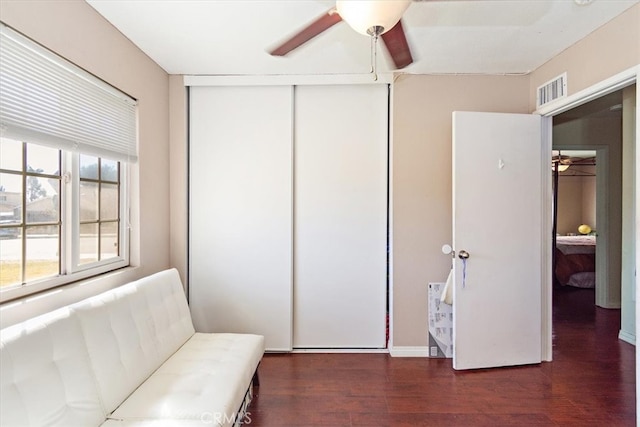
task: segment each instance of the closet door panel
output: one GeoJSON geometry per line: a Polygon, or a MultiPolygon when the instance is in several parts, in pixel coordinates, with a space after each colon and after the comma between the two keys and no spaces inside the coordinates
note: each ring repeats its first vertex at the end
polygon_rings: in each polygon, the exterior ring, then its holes
{"type": "Polygon", "coordinates": [[[196,330],[202,332],[230,332],[263,334],[269,350],[290,350],[292,346],[292,88],[285,86],[265,87],[195,87],[190,89],[190,250],[189,299],[196,330]]]}
{"type": "Polygon", "coordinates": [[[304,86],[295,88],[294,237],[294,348],[385,348],[387,211],[387,167],[388,89],[386,85],[359,85],[355,86],[304,86]]]}

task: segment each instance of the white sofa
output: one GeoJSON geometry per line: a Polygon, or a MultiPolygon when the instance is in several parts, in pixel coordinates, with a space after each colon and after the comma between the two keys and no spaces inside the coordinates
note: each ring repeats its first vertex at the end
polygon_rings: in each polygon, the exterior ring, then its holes
{"type": "Polygon", "coordinates": [[[227,426],[240,424],[246,416],[245,411],[251,399],[253,380],[264,351],[264,336],[246,334],[195,333],[183,288],[176,269],[163,271],[55,311],[4,329],[0,333],[0,426],[7,426],[227,426]]]}

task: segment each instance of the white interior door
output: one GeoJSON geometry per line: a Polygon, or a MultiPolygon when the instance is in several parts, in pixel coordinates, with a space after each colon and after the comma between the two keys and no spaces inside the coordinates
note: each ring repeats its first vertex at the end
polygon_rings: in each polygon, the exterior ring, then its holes
{"type": "Polygon", "coordinates": [[[292,345],[292,88],[284,86],[251,87],[193,87],[190,93],[190,233],[189,300],[196,330],[202,332],[227,332],[256,333],[264,336],[267,350],[288,351],[292,345]]]}
{"type": "Polygon", "coordinates": [[[543,278],[543,214],[543,179],[550,179],[550,169],[543,159],[541,117],[533,115],[455,112],[453,116],[453,239],[456,256],[454,275],[454,369],[469,369],[539,363],[541,359],[541,302],[543,278]],[[468,252],[469,258],[464,261],[458,257],[463,250],[468,252]]]}
{"type": "Polygon", "coordinates": [[[383,348],[385,344],[386,284],[388,89],[386,85],[296,86],[295,100],[294,245],[294,348],[383,348]]]}

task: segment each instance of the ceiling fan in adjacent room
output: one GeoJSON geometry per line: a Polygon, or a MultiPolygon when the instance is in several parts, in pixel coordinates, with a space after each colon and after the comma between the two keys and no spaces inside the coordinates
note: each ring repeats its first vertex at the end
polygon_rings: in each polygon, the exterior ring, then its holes
{"type": "MultiPolygon", "coordinates": [[[[552,170],[555,171],[556,169],[560,172],[565,172],[571,166],[595,166],[596,162],[596,157],[589,152],[574,152],[580,154],[571,156],[567,155],[563,155],[561,151],[554,151],[552,158],[552,170]]],[[[572,153],[571,151],[568,152],[572,153]]]]}
{"type": "Polygon", "coordinates": [[[375,60],[377,39],[381,38],[388,51],[396,69],[401,69],[411,64],[413,59],[401,20],[402,15],[409,6],[412,0],[337,0],[335,6],[269,52],[273,56],[284,56],[300,46],[343,20],[359,33],[370,36],[372,43],[372,71],[375,75],[376,62],[375,60]]]}
{"type": "Polygon", "coordinates": [[[554,171],[563,172],[567,170],[571,166],[572,162],[571,157],[564,155],[559,154],[552,157],[552,170],[554,171]]]}

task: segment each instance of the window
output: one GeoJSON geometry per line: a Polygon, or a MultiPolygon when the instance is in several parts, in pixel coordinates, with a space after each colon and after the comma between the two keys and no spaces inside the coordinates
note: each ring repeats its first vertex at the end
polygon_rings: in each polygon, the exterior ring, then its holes
{"type": "Polygon", "coordinates": [[[122,208],[128,204],[124,198],[122,162],[52,148],[6,138],[0,138],[0,292],[10,295],[22,295],[127,265],[126,211],[122,208]]]}
{"type": "Polygon", "coordinates": [[[0,302],[47,289],[128,265],[128,209],[127,172],[130,164],[136,161],[136,138],[137,128],[136,101],[46,49],[0,23],[0,201],[0,302]]]}

